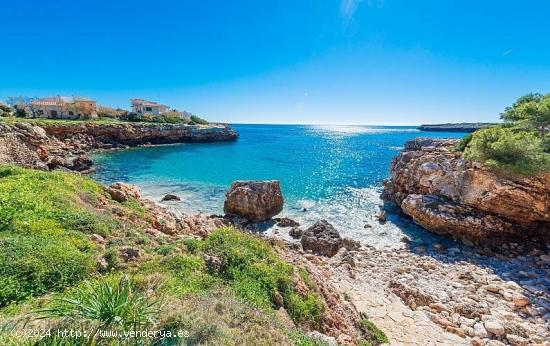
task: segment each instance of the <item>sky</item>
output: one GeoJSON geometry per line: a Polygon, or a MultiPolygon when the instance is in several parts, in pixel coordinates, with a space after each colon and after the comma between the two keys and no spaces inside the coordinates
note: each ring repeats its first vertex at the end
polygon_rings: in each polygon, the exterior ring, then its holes
{"type": "Polygon", "coordinates": [[[414,125],[422,123],[496,121],[504,107],[528,92],[550,92],[550,26],[548,20],[550,1],[442,0],[312,0],[234,1],[50,0],[2,0],[0,27],[0,100],[19,95],[38,97],[57,95],[77,95],[95,98],[100,104],[129,109],[129,98],[145,98],[198,114],[209,120],[239,123],[370,124],[389,125],[414,125]]]}

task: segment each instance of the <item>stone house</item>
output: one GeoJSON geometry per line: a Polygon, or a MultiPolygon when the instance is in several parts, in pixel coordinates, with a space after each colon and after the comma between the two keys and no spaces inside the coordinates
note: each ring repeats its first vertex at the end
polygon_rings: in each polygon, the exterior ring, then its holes
{"type": "Polygon", "coordinates": [[[161,115],[169,110],[168,106],[157,103],[158,102],[149,101],[142,99],[131,99],[132,112],[142,114],[161,115]]]}
{"type": "Polygon", "coordinates": [[[51,97],[34,100],[30,103],[34,116],[42,118],[59,119],[71,119],[94,118],[98,118],[97,106],[96,101],[88,98],[68,96],[54,96],[56,97],[51,97]]]}

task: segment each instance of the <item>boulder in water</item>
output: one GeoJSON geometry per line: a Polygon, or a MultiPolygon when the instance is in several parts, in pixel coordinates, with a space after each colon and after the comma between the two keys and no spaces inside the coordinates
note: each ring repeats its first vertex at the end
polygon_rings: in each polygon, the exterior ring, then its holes
{"type": "Polygon", "coordinates": [[[282,211],[284,202],[280,187],[279,181],[275,180],[271,181],[234,181],[226,195],[226,199],[224,203],[224,212],[228,215],[242,217],[254,222],[261,222],[269,219],[282,211]]]}
{"type": "Polygon", "coordinates": [[[343,245],[343,240],[340,236],[338,231],[329,223],[325,220],[320,220],[304,231],[301,240],[302,248],[307,251],[310,250],[315,253],[325,256],[330,257],[334,256],[343,245]]]}
{"type": "Polygon", "coordinates": [[[162,199],[161,201],[181,201],[181,198],[175,195],[171,194],[166,194],[162,199]]]}

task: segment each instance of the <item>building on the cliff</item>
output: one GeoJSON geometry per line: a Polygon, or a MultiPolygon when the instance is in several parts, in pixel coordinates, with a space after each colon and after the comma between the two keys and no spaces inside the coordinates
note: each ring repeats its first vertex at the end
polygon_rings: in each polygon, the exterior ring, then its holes
{"type": "Polygon", "coordinates": [[[144,100],[145,99],[131,99],[131,106],[134,113],[142,114],[146,114],[159,115],[164,113],[168,111],[169,107],[165,105],[160,104],[156,102],[144,100]]]}
{"type": "Polygon", "coordinates": [[[32,108],[31,112],[27,112],[28,116],[55,119],[76,119],[97,118],[98,116],[96,101],[85,97],[65,96],[56,96],[54,97],[42,98],[31,101],[29,107],[32,108]]]}

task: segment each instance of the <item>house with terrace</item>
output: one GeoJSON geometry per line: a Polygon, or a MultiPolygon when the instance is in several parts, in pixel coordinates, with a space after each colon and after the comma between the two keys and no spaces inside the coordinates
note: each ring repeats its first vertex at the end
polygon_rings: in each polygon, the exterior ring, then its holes
{"type": "Polygon", "coordinates": [[[131,99],[132,112],[140,114],[160,115],[167,112],[170,108],[168,106],[155,102],[142,99],[131,99]]]}
{"type": "Polygon", "coordinates": [[[67,96],[54,96],[56,97],[51,97],[32,100],[27,108],[27,116],[43,118],[58,119],[89,119],[98,117],[97,106],[96,101],[85,97],[67,96]]]}

